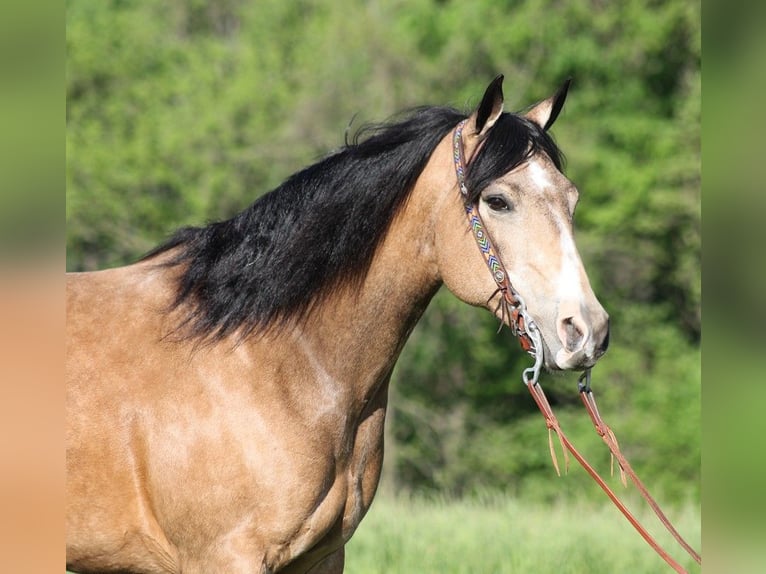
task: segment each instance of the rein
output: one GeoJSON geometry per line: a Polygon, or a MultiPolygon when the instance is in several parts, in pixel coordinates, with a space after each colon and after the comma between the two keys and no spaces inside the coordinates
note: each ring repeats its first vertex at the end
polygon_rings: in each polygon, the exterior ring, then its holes
{"type": "MultiPolygon", "coordinates": [[[[498,306],[504,323],[507,317],[512,332],[518,337],[522,348],[535,358],[534,366],[524,370],[522,378],[545,419],[549,434],[549,448],[554,468],[560,477],[560,472],[551,432],[555,432],[561,445],[567,470],[569,461],[567,452],[571,453],[602,489],[647,543],[678,573],[686,574],[686,570],[663,549],[625,506],[597,472],[577,450],[563,431],[538,381],[543,362],[542,337],[536,324],[529,315],[524,301],[511,285],[508,274],[493,247],[489,236],[485,229],[478,210],[478,202],[469,202],[465,179],[465,165],[462,142],[462,132],[468,120],[462,120],[455,129],[453,143],[453,156],[459,189],[464,202],[467,218],[477,244],[498,287],[489,298],[490,302],[498,292],[502,296],[498,306]]],[[[623,484],[627,486],[626,475],[630,478],[658,518],[679,544],[700,565],[702,557],[682,538],[638,477],[621,451],[614,433],[600,416],[590,384],[591,372],[588,368],[578,380],[579,394],[598,434],[609,448],[613,460],[617,459],[623,484]]]]}

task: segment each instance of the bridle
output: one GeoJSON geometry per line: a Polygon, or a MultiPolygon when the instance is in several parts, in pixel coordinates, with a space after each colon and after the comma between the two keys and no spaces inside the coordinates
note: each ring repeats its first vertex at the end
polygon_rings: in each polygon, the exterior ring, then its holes
{"type": "MultiPolygon", "coordinates": [[[[494,248],[480,216],[477,201],[470,201],[465,179],[466,164],[462,144],[462,132],[468,120],[466,118],[455,127],[453,139],[453,155],[458,185],[464,204],[470,228],[497,287],[490,297],[489,302],[499,293],[500,297],[497,310],[501,311],[501,323],[507,323],[518,338],[522,348],[535,358],[534,366],[524,370],[522,378],[545,419],[549,434],[549,448],[555,471],[561,476],[551,433],[555,431],[561,445],[565,460],[565,470],[568,466],[567,450],[574,456],[650,546],[677,572],[685,574],[686,570],[661,547],[619,499],[602,478],[576,449],[563,431],[539,383],[539,377],[543,362],[543,346],[540,331],[528,313],[524,300],[512,286],[508,274],[494,248]]],[[[578,388],[581,399],[593,423],[597,433],[607,445],[612,455],[612,460],[617,459],[623,484],[627,486],[626,475],[630,478],[664,526],[697,563],[701,565],[701,556],[686,542],[672,525],[636,474],[623,454],[613,432],[600,416],[591,387],[591,370],[587,369],[578,380],[578,388]]]]}
{"type": "Polygon", "coordinates": [[[497,254],[485,229],[478,208],[478,202],[469,201],[469,193],[465,181],[465,166],[462,142],[462,131],[468,120],[462,120],[455,129],[453,140],[453,157],[459,188],[473,236],[497,287],[490,297],[489,302],[499,293],[501,297],[497,307],[501,312],[501,325],[507,321],[513,333],[518,339],[522,348],[535,358],[534,366],[525,370],[523,375],[525,383],[536,382],[543,364],[542,339],[538,327],[528,313],[524,300],[513,287],[501,259],[497,254]]]}

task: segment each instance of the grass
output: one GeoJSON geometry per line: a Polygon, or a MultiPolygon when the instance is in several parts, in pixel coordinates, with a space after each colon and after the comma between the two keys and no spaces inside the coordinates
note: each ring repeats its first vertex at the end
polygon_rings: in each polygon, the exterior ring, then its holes
{"type": "MultiPolygon", "coordinates": [[[[525,572],[566,574],[623,572],[632,574],[673,572],[608,501],[604,504],[570,502],[551,505],[528,502],[498,495],[477,499],[455,500],[379,496],[347,547],[345,572],[349,574],[446,573],[510,573],[525,572]]],[[[701,570],[664,530],[649,509],[639,512],[640,504],[634,503],[631,508],[664,548],[691,574],[701,570]]],[[[679,509],[665,509],[678,530],[699,552],[700,544],[700,509],[689,504],[679,509]]]]}

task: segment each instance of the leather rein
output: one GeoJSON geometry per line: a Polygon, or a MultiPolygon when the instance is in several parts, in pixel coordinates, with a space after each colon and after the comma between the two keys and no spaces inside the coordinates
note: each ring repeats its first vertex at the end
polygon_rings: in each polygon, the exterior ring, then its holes
{"type": "MultiPolygon", "coordinates": [[[[470,228],[491,274],[497,285],[497,289],[490,297],[489,302],[499,293],[501,297],[496,310],[500,310],[503,323],[507,321],[514,335],[518,337],[521,347],[535,359],[534,366],[523,371],[523,380],[544,417],[549,433],[549,448],[554,468],[560,477],[560,472],[551,432],[555,432],[561,445],[567,470],[569,461],[567,451],[580,463],[649,545],[678,573],[686,574],[686,570],[663,549],[625,506],[597,472],[576,449],[562,429],[538,381],[543,361],[542,339],[538,327],[528,313],[524,301],[511,285],[508,274],[493,247],[478,210],[478,202],[469,201],[469,193],[465,183],[466,162],[463,155],[462,132],[468,120],[463,120],[455,128],[453,140],[453,156],[459,189],[463,200],[470,228]]],[[[675,539],[697,563],[701,565],[701,556],[682,538],[638,477],[621,451],[614,433],[600,416],[590,384],[591,374],[588,368],[578,380],[579,394],[598,434],[607,445],[612,455],[612,462],[617,459],[623,484],[627,486],[626,475],[630,478],[658,518],[675,539]]]]}

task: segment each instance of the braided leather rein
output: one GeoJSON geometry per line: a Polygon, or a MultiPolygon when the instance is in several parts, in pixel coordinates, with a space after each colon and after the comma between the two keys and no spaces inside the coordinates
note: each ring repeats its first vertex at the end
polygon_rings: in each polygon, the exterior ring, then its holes
{"type": "MultiPolygon", "coordinates": [[[[631,524],[652,548],[678,573],[686,574],[686,570],[663,549],[625,506],[597,472],[576,449],[563,431],[538,381],[543,362],[543,350],[541,334],[533,319],[529,315],[523,299],[511,285],[507,272],[495,251],[488,233],[485,229],[478,210],[478,201],[470,201],[465,181],[465,163],[462,142],[462,132],[468,120],[463,120],[455,128],[453,140],[453,156],[458,184],[471,231],[488,268],[497,286],[497,290],[489,297],[490,302],[499,292],[501,296],[496,311],[501,310],[501,321],[508,324],[519,340],[522,348],[535,358],[534,367],[525,369],[522,378],[545,419],[549,434],[549,448],[554,468],[560,477],[560,472],[552,438],[551,431],[555,432],[561,445],[566,469],[568,469],[568,450],[598,484],[631,524]]],[[[600,416],[590,384],[591,372],[588,368],[578,380],[579,393],[596,431],[609,448],[613,460],[617,457],[622,483],[626,485],[625,475],[629,476],[658,518],[674,538],[697,563],[701,565],[701,557],[680,535],[635,473],[620,449],[614,433],[600,416]]]]}

